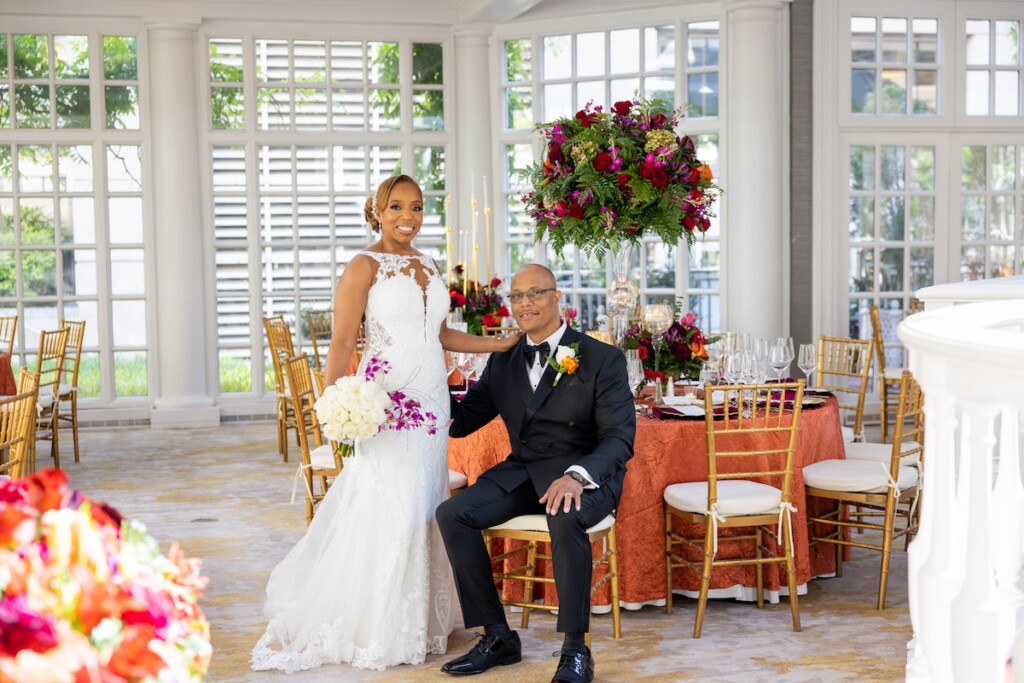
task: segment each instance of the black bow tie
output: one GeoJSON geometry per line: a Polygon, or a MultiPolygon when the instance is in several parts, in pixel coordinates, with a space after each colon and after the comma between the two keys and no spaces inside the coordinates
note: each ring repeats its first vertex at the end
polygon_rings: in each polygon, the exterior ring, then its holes
{"type": "Polygon", "coordinates": [[[524,353],[528,366],[533,367],[537,353],[539,352],[541,356],[541,363],[543,364],[550,355],[550,345],[546,342],[542,342],[541,344],[535,345],[524,344],[524,353]]]}

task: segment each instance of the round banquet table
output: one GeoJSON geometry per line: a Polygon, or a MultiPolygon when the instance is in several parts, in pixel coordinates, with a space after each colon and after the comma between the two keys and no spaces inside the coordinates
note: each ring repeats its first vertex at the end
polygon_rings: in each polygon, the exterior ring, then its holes
{"type": "MultiPolygon", "coordinates": [[[[620,605],[635,609],[647,604],[664,605],[665,583],[663,490],[672,483],[707,480],[704,419],[657,419],[638,417],[633,459],[629,460],[616,525],[619,566],[620,605]]],[[[833,547],[808,545],[807,506],[801,467],[821,460],[845,458],[837,401],[831,397],[822,405],[801,410],[795,456],[792,498],[797,512],[792,516],[798,592],[806,592],[806,583],[813,577],[835,573],[833,547]]],[[[468,437],[449,440],[448,460],[450,468],[465,473],[471,485],[485,470],[507,457],[511,447],[503,421],[498,418],[468,437]]],[[[716,567],[712,572],[710,598],[754,599],[755,571],[753,566],[716,567]]],[[[772,564],[765,567],[765,593],[772,602],[787,593],[783,565],[772,564]]],[[[676,568],[672,584],[676,593],[696,596],[699,586],[699,572],[686,568],[676,568]]],[[[752,544],[720,543],[719,558],[753,555],[752,544]]],[[[595,612],[610,602],[607,582],[594,596],[595,612]]],[[[704,525],[680,525],[676,529],[690,537],[703,537],[704,525]]],[[[521,581],[504,588],[506,598],[521,595],[521,581]]],[[[742,529],[723,529],[722,536],[749,531],[742,529]]],[[[542,565],[538,571],[550,576],[550,568],[542,565]]],[[[554,602],[553,589],[545,597],[546,602],[554,602]]],[[[699,555],[691,552],[690,559],[697,560],[699,555]]],[[[536,585],[536,595],[544,586],[536,585]]]]}

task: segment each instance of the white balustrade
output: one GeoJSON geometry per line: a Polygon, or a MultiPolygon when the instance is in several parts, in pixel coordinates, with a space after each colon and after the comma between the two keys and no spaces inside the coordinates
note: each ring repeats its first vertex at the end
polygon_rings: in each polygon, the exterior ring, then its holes
{"type": "Polygon", "coordinates": [[[1024,297],[1024,278],[1014,278],[1018,282],[975,283],[974,296],[965,284],[940,292],[921,290],[917,295],[926,302],[926,311],[906,317],[897,334],[909,352],[909,366],[925,395],[925,456],[919,533],[909,547],[908,569],[910,614],[914,635],[908,646],[906,681],[945,683],[1003,681],[1012,650],[1023,652],[1015,668],[1015,681],[1024,681],[1024,635],[1014,644],[1024,607],[1024,594],[1020,587],[1024,553],[1024,486],[1021,479],[1020,431],[1024,412],[1024,298],[958,305],[951,304],[976,299],[999,299],[994,293],[1024,297]]]}

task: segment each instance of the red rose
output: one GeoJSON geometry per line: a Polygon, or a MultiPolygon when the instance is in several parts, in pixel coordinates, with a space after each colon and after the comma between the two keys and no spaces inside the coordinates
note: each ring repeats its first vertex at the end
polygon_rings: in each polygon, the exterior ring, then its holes
{"type": "Polygon", "coordinates": [[[645,179],[650,180],[652,176],[655,169],[654,165],[650,163],[644,163],[641,167],[639,171],[640,177],[645,179]]]}
{"type": "Polygon", "coordinates": [[[491,279],[490,286],[493,287],[498,287],[501,283],[501,279],[496,277],[491,279]]]}
{"type": "Polygon", "coordinates": [[[553,164],[561,163],[564,159],[564,157],[561,146],[558,142],[551,142],[549,146],[548,155],[548,160],[553,164]]]}
{"type": "Polygon", "coordinates": [[[692,183],[700,183],[701,175],[699,169],[691,169],[688,180],[692,183]]]}
{"type": "Polygon", "coordinates": [[[696,226],[696,220],[693,216],[689,215],[685,215],[682,220],[682,224],[687,230],[692,232],[696,226]]]}
{"type": "Polygon", "coordinates": [[[663,128],[668,118],[663,114],[654,114],[654,115],[650,117],[649,123],[651,128],[656,129],[663,128]]]}
{"type": "Polygon", "coordinates": [[[658,188],[663,188],[669,183],[669,177],[667,172],[662,168],[656,167],[653,171],[650,179],[653,185],[658,188]]]}
{"type": "Polygon", "coordinates": [[[466,297],[463,295],[453,290],[450,294],[450,299],[451,307],[461,307],[465,306],[466,302],[466,297]]]}
{"type": "Polygon", "coordinates": [[[500,321],[498,318],[491,314],[485,314],[482,318],[482,325],[486,327],[495,327],[499,325],[500,321]]]}
{"type": "Polygon", "coordinates": [[[710,220],[707,218],[702,218],[699,222],[699,228],[701,232],[705,232],[709,230],[710,226],[710,220]]]}
{"type": "Polygon", "coordinates": [[[596,113],[587,112],[583,110],[580,110],[574,115],[577,120],[584,128],[588,128],[597,120],[598,116],[596,113]]]}
{"type": "Polygon", "coordinates": [[[584,214],[583,208],[579,203],[574,203],[569,206],[568,213],[570,217],[577,219],[582,219],[584,214]]]}
{"type": "Polygon", "coordinates": [[[564,200],[559,200],[556,205],[555,209],[556,213],[559,217],[564,217],[566,214],[568,206],[567,202],[564,200]]]}
{"type": "Polygon", "coordinates": [[[500,305],[498,310],[498,314],[502,317],[508,317],[510,314],[509,310],[506,306],[502,305],[500,305]]]}
{"type": "Polygon", "coordinates": [[[617,173],[616,179],[618,186],[620,190],[624,190],[628,189],[628,183],[630,179],[630,175],[627,173],[617,173]]]}
{"type": "Polygon", "coordinates": [[[610,167],[612,160],[610,155],[605,152],[600,152],[593,160],[592,164],[595,169],[599,171],[605,171],[610,167]]]}
{"type": "Polygon", "coordinates": [[[633,224],[625,228],[625,232],[632,234],[636,234],[640,232],[640,228],[637,224],[633,224]]]}
{"type": "Polygon", "coordinates": [[[638,356],[641,361],[648,359],[648,352],[645,346],[642,345],[637,348],[638,356]]]}
{"type": "Polygon", "coordinates": [[[620,101],[613,104],[612,109],[615,114],[622,116],[628,116],[632,108],[632,103],[629,101],[620,101]]]}

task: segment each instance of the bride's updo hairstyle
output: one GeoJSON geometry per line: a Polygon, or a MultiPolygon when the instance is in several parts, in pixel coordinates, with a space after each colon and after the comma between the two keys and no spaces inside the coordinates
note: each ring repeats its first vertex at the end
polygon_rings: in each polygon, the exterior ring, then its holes
{"type": "Polygon", "coordinates": [[[405,182],[415,186],[422,196],[422,191],[418,184],[412,177],[404,174],[390,177],[383,181],[378,187],[376,193],[367,198],[364,208],[364,217],[374,232],[378,233],[382,230],[379,218],[379,210],[387,205],[392,191],[397,184],[405,182]]]}

